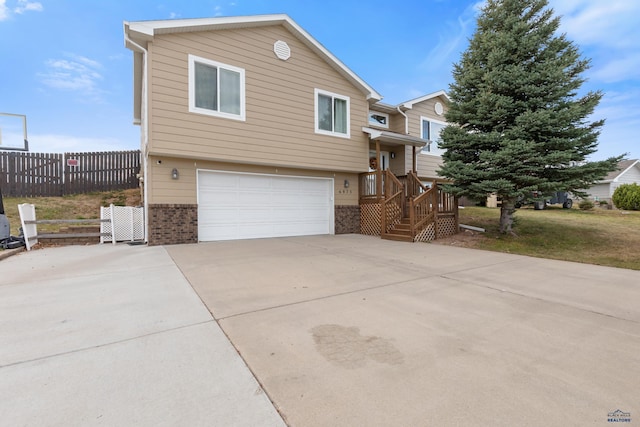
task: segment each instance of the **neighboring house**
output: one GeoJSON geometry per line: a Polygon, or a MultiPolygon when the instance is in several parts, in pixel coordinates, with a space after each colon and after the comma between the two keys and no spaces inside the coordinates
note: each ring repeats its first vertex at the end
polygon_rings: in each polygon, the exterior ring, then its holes
{"type": "Polygon", "coordinates": [[[609,173],[603,180],[599,181],[587,190],[585,191],[596,201],[604,200],[610,202],[616,188],[623,184],[637,183],[640,184],[640,160],[638,159],[620,161],[617,168],[615,171],[609,173]]]}
{"type": "Polygon", "coordinates": [[[379,94],[285,14],[260,16],[130,22],[124,22],[125,45],[134,52],[134,121],[141,126],[142,176],[149,245],[266,237],[363,232],[407,240],[428,240],[457,231],[457,204],[432,184],[440,161],[437,136],[443,124],[447,95],[442,91],[394,106],[381,103],[379,94]]]}

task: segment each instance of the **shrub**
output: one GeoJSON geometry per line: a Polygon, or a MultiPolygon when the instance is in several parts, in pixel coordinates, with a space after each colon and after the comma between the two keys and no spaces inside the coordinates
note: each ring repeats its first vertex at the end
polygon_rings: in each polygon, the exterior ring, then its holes
{"type": "Polygon", "coordinates": [[[624,184],[619,186],[614,192],[612,199],[613,202],[618,209],[631,210],[640,210],[640,187],[636,182],[631,184],[624,184]]]}
{"type": "Polygon", "coordinates": [[[591,200],[585,199],[584,199],[580,201],[578,207],[582,210],[590,210],[594,208],[594,204],[591,200]]]}

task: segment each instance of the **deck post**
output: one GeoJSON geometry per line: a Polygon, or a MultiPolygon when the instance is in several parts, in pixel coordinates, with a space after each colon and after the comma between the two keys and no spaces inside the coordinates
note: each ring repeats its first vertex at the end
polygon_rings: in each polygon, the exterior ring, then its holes
{"type": "Polygon", "coordinates": [[[417,176],[417,164],[416,147],[414,146],[412,146],[412,165],[413,171],[417,176]]]}
{"type": "Polygon", "coordinates": [[[434,237],[436,241],[439,236],[438,224],[439,214],[439,205],[441,198],[440,190],[438,187],[438,183],[434,180],[432,185],[434,189],[435,197],[435,201],[433,211],[434,209],[434,237]]]}
{"type": "Polygon", "coordinates": [[[376,190],[377,200],[379,204],[382,197],[382,188],[383,190],[382,181],[382,172],[380,164],[380,156],[381,152],[380,145],[380,141],[376,139],[376,190]]]}

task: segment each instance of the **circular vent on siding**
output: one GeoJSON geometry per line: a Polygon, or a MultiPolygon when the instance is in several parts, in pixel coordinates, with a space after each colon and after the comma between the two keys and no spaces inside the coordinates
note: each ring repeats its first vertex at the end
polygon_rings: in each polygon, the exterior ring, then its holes
{"type": "Polygon", "coordinates": [[[437,115],[442,115],[444,111],[443,106],[440,102],[436,102],[435,106],[434,108],[437,115]]]}
{"type": "Polygon", "coordinates": [[[280,59],[285,61],[289,59],[291,55],[291,51],[290,48],[286,42],[279,40],[274,43],[274,52],[276,56],[280,59]]]}

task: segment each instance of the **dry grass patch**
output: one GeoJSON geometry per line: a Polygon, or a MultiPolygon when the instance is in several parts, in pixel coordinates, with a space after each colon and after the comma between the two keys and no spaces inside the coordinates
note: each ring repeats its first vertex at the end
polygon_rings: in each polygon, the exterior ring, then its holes
{"type": "MultiPolygon", "coordinates": [[[[58,197],[17,198],[13,197],[4,197],[5,213],[9,220],[12,234],[17,235],[21,226],[18,210],[18,204],[30,203],[35,205],[37,219],[96,219],[100,217],[100,207],[112,204],[119,206],[139,206],[141,202],[140,190],[136,189],[120,190],[108,192],[99,192],[58,197]]],[[[62,225],[39,225],[37,230],[41,231],[56,232],[62,225]]]]}
{"type": "Polygon", "coordinates": [[[468,207],[460,210],[460,223],[486,228],[487,232],[483,234],[474,234],[472,238],[466,238],[461,244],[467,247],[555,259],[640,270],[640,212],[597,209],[586,211],[575,209],[550,208],[545,210],[521,209],[516,212],[515,235],[503,235],[498,232],[500,209],[468,207]]]}

